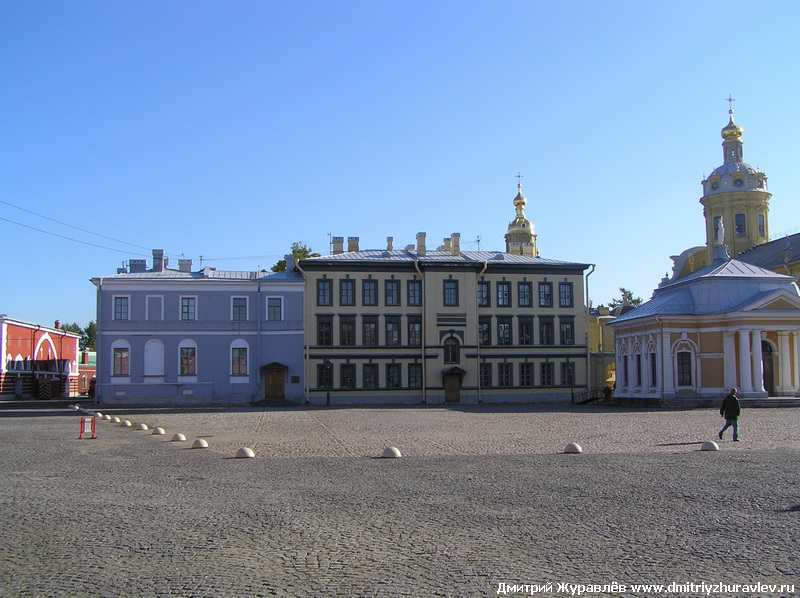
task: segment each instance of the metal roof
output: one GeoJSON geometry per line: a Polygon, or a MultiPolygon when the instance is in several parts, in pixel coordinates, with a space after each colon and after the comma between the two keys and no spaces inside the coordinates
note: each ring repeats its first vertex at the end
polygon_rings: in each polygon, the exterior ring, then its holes
{"type": "Polygon", "coordinates": [[[417,261],[424,265],[437,263],[468,264],[478,265],[482,263],[554,267],[572,267],[584,269],[590,265],[529,256],[492,251],[468,251],[457,254],[441,250],[428,251],[423,255],[411,250],[363,250],[331,255],[301,259],[301,264],[334,262],[351,263],[355,262],[381,264],[404,263],[410,264],[417,261]]]}
{"type": "Polygon", "coordinates": [[[741,253],[737,258],[738,260],[764,268],[773,270],[786,265],[797,263],[800,259],[800,232],[748,249],[741,253]]]}

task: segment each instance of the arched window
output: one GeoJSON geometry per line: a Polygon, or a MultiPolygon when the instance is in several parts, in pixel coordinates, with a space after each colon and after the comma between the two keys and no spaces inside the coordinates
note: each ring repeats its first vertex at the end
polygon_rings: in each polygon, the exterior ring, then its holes
{"type": "Polygon", "coordinates": [[[195,341],[191,339],[184,339],[179,344],[178,352],[179,364],[179,376],[197,376],[197,346],[195,341]]]}
{"type": "Polygon", "coordinates": [[[164,377],[164,349],[163,344],[160,340],[152,339],[145,344],[144,351],[144,376],[164,377]]]}
{"type": "Polygon", "coordinates": [[[231,370],[230,372],[232,376],[248,376],[248,351],[249,345],[244,339],[237,339],[231,343],[230,353],[231,359],[231,370]]]}
{"type": "Polygon", "coordinates": [[[460,346],[458,340],[452,337],[450,337],[444,341],[444,362],[449,364],[460,363],[460,346]]]}
{"type": "Polygon", "coordinates": [[[128,342],[123,340],[117,340],[112,343],[111,350],[112,376],[120,376],[125,377],[130,376],[130,346],[128,342]]]}

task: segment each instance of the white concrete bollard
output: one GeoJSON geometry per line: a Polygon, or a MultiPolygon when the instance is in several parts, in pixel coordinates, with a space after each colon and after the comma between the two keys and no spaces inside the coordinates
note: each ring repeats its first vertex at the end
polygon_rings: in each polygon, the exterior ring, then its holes
{"type": "Polygon", "coordinates": [[[165,430],[161,427],[157,427],[153,429],[152,434],[155,435],[165,435],[165,430]]]}
{"type": "Polygon", "coordinates": [[[175,434],[174,434],[171,440],[171,441],[176,442],[183,442],[187,440],[185,435],[181,433],[177,433],[175,434]]]}
{"type": "Polygon", "coordinates": [[[208,448],[208,443],[205,439],[199,438],[194,441],[191,448],[193,449],[208,448]]]}
{"type": "Polygon", "coordinates": [[[568,444],[564,449],[564,453],[571,454],[579,454],[583,452],[582,447],[578,444],[573,442],[568,444]]]}
{"type": "Polygon", "coordinates": [[[237,450],[235,454],[235,458],[254,458],[255,454],[253,450],[248,447],[242,447],[237,450]]]}
{"type": "Polygon", "coordinates": [[[122,420],[122,426],[127,427],[132,427],[132,423],[128,420],[124,420],[123,422],[122,420]]]}
{"type": "Polygon", "coordinates": [[[716,442],[712,441],[705,441],[701,446],[701,451],[720,451],[719,446],[716,442]]]}
{"type": "Polygon", "coordinates": [[[401,458],[401,453],[397,447],[389,446],[384,449],[382,454],[382,458],[401,458]]]}
{"type": "Polygon", "coordinates": [[[149,429],[147,425],[143,423],[139,423],[138,425],[137,423],[136,429],[139,430],[145,431],[149,429]]]}

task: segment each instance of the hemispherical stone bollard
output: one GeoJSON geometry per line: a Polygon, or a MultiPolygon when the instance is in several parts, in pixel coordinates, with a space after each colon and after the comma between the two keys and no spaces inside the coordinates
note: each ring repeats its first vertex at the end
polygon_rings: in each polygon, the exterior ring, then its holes
{"type": "Polygon", "coordinates": [[[579,454],[583,452],[582,447],[578,444],[573,442],[568,444],[564,449],[564,453],[571,454],[579,454]]]}
{"type": "Polygon", "coordinates": [[[111,421],[112,419],[112,418],[109,414],[105,414],[103,417],[103,419],[107,421],[111,421]]]}
{"type": "Polygon", "coordinates": [[[177,433],[175,434],[174,434],[171,440],[171,441],[176,442],[183,442],[187,440],[185,435],[181,433],[177,433]]]}
{"type": "Polygon", "coordinates": [[[132,423],[128,420],[124,420],[123,422],[122,420],[122,426],[127,427],[132,427],[132,423]]]}
{"type": "Polygon", "coordinates": [[[401,458],[401,453],[397,447],[389,446],[384,449],[382,454],[382,458],[401,458]]]}
{"type": "Polygon", "coordinates": [[[196,449],[204,448],[208,448],[208,443],[205,439],[199,438],[194,441],[191,448],[196,449]]]}
{"type": "Polygon", "coordinates": [[[235,458],[254,458],[255,454],[253,450],[248,447],[242,447],[237,450],[235,454],[235,458]]]}
{"type": "Polygon", "coordinates": [[[100,412],[96,412],[95,415],[96,417],[101,418],[103,417],[103,414],[100,412]]]}
{"type": "Polygon", "coordinates": [[[161,427],[157,427],[153,429],[152,434],[155,435],[165,435],[165,430],[161,427]]]}
{"type": "Polygon", "coordinates": [[[110,420],[114,423],[120,423],[120,418],[115,416],[110,420]]]}
{"type": "Polygon", "coordinates": [[[719,446],[716,442],[712,441],[705,441],[701,446],[701,451],[720,451],[719,446]]]}
{"type": "Polygon", "coordinates": [[[139,430],[145,431],[149,429],[147,425],[143,423],[139,423],[138,425],[137,423],[136,429],[139,430]]]}

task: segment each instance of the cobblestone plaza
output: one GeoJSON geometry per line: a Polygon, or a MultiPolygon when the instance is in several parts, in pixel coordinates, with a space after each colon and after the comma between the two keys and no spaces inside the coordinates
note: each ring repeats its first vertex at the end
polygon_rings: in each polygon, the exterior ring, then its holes
{"type": "Polygon", "coordinates": [[[723,422],[715,409],[676,411],[586,407],[522,406],[237,410],[108,410],[134,424],[131,428],[98,419],[96,440],[78,439],[81,414],[62,405],[6,405],[0,409],[0,596],[194,596],[198,597],[309,596],[426,596],[569,595],[583,584],[585,595],[706,595],[710,592],[666,592],[669,584],[763,584],[760,592],[732,592],[729,585],[709,595],[791,596],[800,594],[800,435],[800,409],[744,409],[739,443],[716,439],[723,422]],[[378,458],[388,445],[401,449],[401,459],[378,458]],[[254,449],[255,459],[232,458],[242,445],[254,449]],[[719,452],[698,450],[707,439],[720,442],[719,452]],[[632,584],[663,584],[664,590],[632,590],[632,584]],[[583,454],[563,454],[569,442],[580,443],[583,454]],[[190,448],[197,437],[208,441],[207,449],[190,448]],[[165,436],[151,434],[156,425],[165,428],[165,436]],[[188,442],[170,441],[180,431],[188,442]],[[135,423],[146,423],[151,430],[135,430],[135,423]]]}

